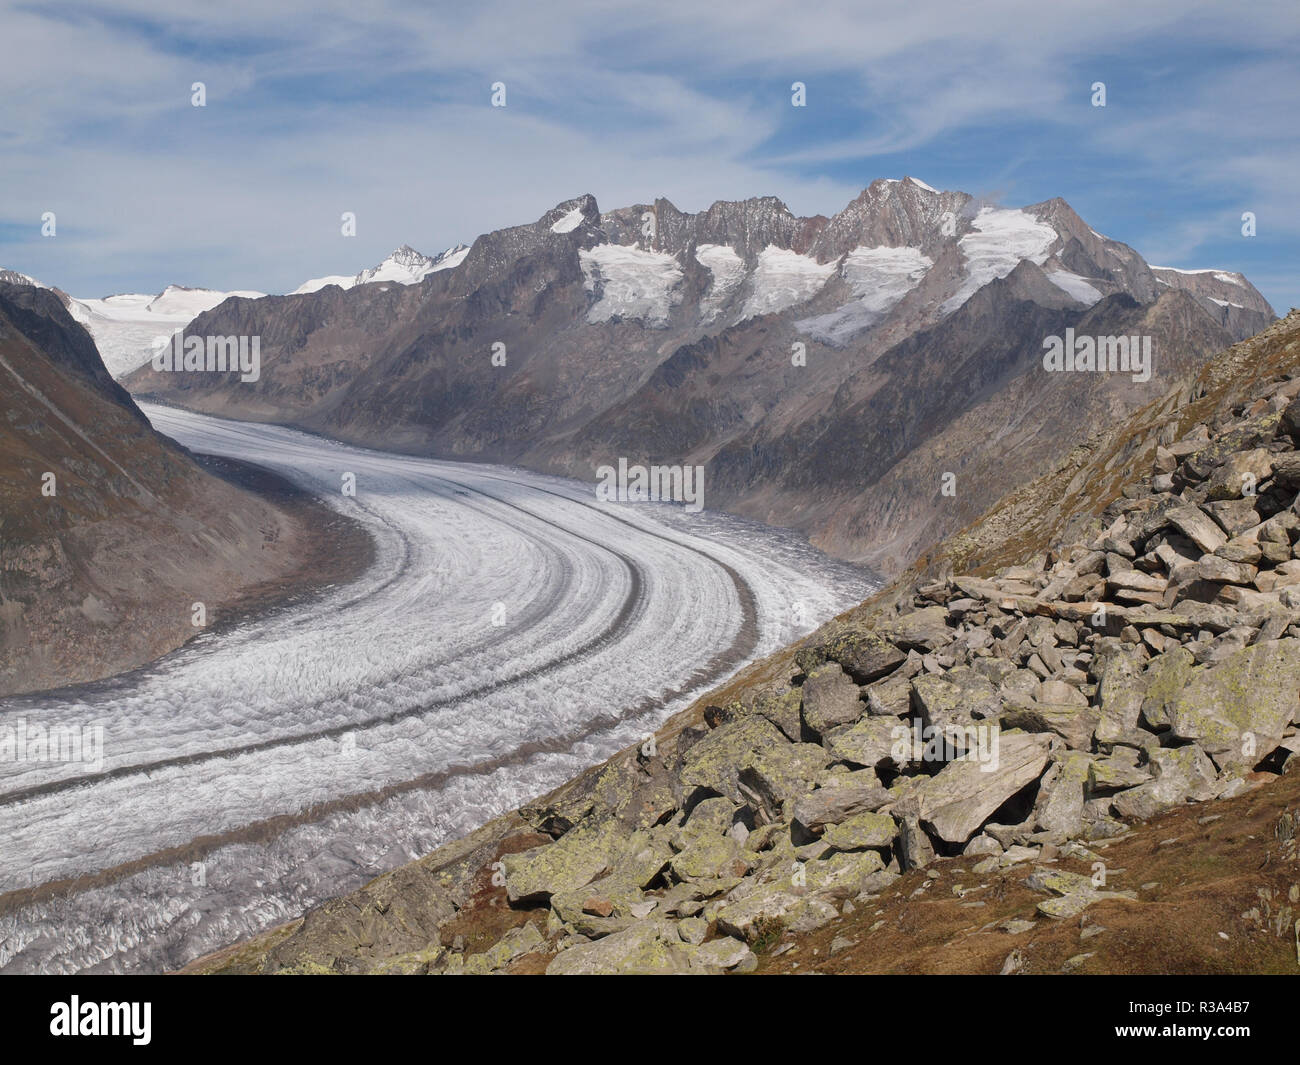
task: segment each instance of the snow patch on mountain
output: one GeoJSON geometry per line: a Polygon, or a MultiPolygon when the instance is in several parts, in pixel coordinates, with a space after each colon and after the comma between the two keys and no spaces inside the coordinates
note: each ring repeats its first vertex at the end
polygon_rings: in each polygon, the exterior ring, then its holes
{"type": "Polygon", "coordinates": [[[847,254],[841,268],[841,275],[848,284],[855,298],[833,312],[796,322],[796,327],[827,343],[838,346],[860,331],[870,327],[887,315],[925,276],[934,262],[915,247],[870,247],[858,247],[847,254]]]}
{"type": "Polygon", "coordinates": [[[709,288],[700,302],[702,324],[707,324],[715,320],[721,313],[723,306],[744,280],[746,270],[743,258],[730,246],[709,244],[697,246],[695,258],[710,271],[712,278],[709,288]]]}
{"type": "Polygon", "coordinates": [[[310,294],[330,285],[336,285],[343,289],[351,288],[355,283],[355,276],[341,275],[330,275],[322,278],[312,279],[302,284],[291,293],[293,295],[310,294]]]}
{"type": "Polygon", "coordinates": [[[770,245],[761,252],[753,275],[751,292],[742,310],[741,320],[765,314],[778,313],[810,299],[817,294],[837,269],[838,263],[834,261],[823,264],[808,256],[770,245]]]}
{"type": "Polygon", "coordinates": [[[680,285],[684,274],[675,257],[669,254],[615,244],[605,244],[578,251],[585,289],[598,297],[588,311],[587,320],[592,324],[624,319],[638,319],[652,327],[666,327],[671,307],[681,301],[680,285]]]}
{"type": "Polygon", "coordinates": [[[562,234],[570,232],[577,228],[583,221],[585,216],[581,208],[575,207],[555,222],[550,228],[553,233],[562,234]]]}
{"type": "Polygon", "coordinates": [[[28,286],[38,288],[47,288],[51,287],[27,275],[15,271],[4,269],[0,269],[0,283],[20,285],[28,286]]]}
{"type": "Polygon", "coordinates": [[[973,230],[957,242],[966,259],[967,275],[956,293],[942,304],[941,311],[945,315],[954,311],[986,284],[1010,274],[1020,262],[1027,259],[1041,265],[1048,259],[1050,246],[1059,238],[1056,230],[1021,210],[986,207],[981,209],[972,222],[973,230]]]}
{"type": "Polygon", "coordinates": [[[1227,272],[1213,268],[1187,269],[1153,265],[1149,267],[1154,273],[1168,272],[1186,275],[1195,275],[1212,274],[1215,279],[1219,281],[1244,287],[1246,282],[1242,275],[1227,272]]]}
{"type": "Polygon", "coordinates": [[[1081,276],[1068,271],[1053,271],[1046,274],[1047,278],[1054,284],[1080,303],[1090,306],[1102,299],[1102,293],[1081,276]]]}

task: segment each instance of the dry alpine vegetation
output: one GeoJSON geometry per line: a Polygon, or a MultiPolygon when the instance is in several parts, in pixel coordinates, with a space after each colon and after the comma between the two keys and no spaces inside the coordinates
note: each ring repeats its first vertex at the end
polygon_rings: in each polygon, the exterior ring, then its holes
{"type": "Polygon", "coordinates": [[[1075,449],[1052,474],[1011,495],[872,599],[787,651],[759,663],[666,725],[651,742],[623,752],[534,803],[257,939],[196,962],[187,971],[328,973],[981,972],[1295,972],[1300,960],[1300,542],[1300,310],[1226,351],[1166,395],[1075,449]],[[960,739],[1000,725],[997,768],[955,756],[940,762],[899,756],[897,726],[947,729],[960,739]]]}

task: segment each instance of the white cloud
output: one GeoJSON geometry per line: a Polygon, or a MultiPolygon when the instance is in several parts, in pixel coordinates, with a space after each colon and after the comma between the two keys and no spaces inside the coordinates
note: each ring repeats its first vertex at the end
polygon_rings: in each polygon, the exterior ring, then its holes
{"type": "MultiPolygon", "coordinates": [[[[1257,4],[1247,13],[1211,2],[1100,0],[1079,11],[1026,2],[909,4],[870,11],[848,2],[803,9],[768,0],[737,7],[671,0],[655,5],[493,3],[437,10],[390,0],[358,6],[348,0],[210,3],[131,0],[62,15],[0,1],[0,87],[7,105],[0,129],[0,221],[11,235],[0,261],[83,292],[179,282],[284,291],[323,271],[356,272],[404,241],[430,251],[499,226],[532,220],[560,200],[591,191],[605,208],[666,196],[687,210],[721,199],[776,193],[798,213],[834,212],[886,168],[871,167],[871,156],[940,149],[952,135],[993,122],[1063,126],[1092,77],[1182,47],[1232,49],[1259,62],[1207,70],[1197,92],[1138,108],[1121,96],[1077,138],[1081,150],[1127,154],[1136,173],[1198,189],[1227,183],[1280,227],[1300,228],[1286,185],[1299,152],[1291,125],[1297,29],[1289,1],[1257,4]],[[792,80],[808,81],[810,136],[792,136],[788,89],[792,80]],[[60,238],[44,242],[35,234],[42,210],[59,212],[60,238]],[[488,107],[489,85],[499,79],[510,87],[507,109],[488,107]],[[208,84],[208,108],[189,108],[189,86],[196,79],[208,84]],[[360,216],[356,240],[337,235],[344,209],[360,216]],[[865,171],[847,180],[845,163],[859,158],[865,171]],[[30,239],[14,244],[14,226],[29,226],[30,239]]],[[[966,162],[971,193],[1007,181],[1035,146],[1017,142],[966,162]]],[[[1165,242],[1172,249],[1192,239],[1198,220],[1184,220],[1165,242]]]]}

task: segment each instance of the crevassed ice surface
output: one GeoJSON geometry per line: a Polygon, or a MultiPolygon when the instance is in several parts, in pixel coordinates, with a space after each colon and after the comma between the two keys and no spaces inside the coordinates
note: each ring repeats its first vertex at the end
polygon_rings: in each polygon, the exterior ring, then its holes
{"type": "Polygon", "coordinates": [[[701,300],[701,321],[706,324],[716,319],[727,301],[743,282],[746,270],[744,260],[731,246],[704,244],[697,246],[695,258],[711,272],[710,286],[701,300]]]}
{"type": "Polygon", "coordinates": [[[358,582],[200,638],[148,668],[54,694],[4,699],[0,715],[45,727],[104,728],[103,765],[98,774],[79,763],[3,762],[0,774],[0,972],[163,970],[282,921],[512,809],[643,736],[738,664],[782,646],[871,592],[872,579],[776,531],[709,511],[693,515],[671,505],[599,503],[591,485],[504,468],[451,463],[353,448],[278,427],[217,420],[167,408],[144,406],[156,426],[193,450],[253,461],[275,469],[365,524],[376,540],[377,560],[358,582]],[[68,887],[18,903],[12,892],[57,882],[68,887]],[[356,498],[339,493],[345,472],[356,474],[356,498]],[[212,840],[199,855],[183,849],[201,836],[212,840]]]}
{"type": "Polygon", "coordinates": [[[1022,210],[984,207],[972,221],[972,231],[963,236],[958,243],[966,260],[966,277],[956,293],[941,305],[944,315],[955,310],[987,283],[1011,273],[1022,260],[1028,259],[1039,265],[1047,261],[1051,246],[1059,236],[1051,226],[1041,222],[1022,210]]]}
{"type": "Polygon", "coordinates": [[[588,311],[587,320],[592,323],[606,322],[616,318],[641,320],[649,325],[663,325],[668,321],[670,308],[681,300],[679,286],[684,275],[674,255],[613,244],[606,244],[578,252],[586,290],[599,293],[599,298],[588,311]]]}
{"type": "Polygon", "coordinates": [[[777,313],[813,298],[835,272],[838,266],[838,259],[822,264],[811,257],[770,245],[760,253],[753,275],[751,291],[742,310],[741,320],[765,314],[777,313]]]}
{"type": "Polygon", "coordinates": [[[836,346],[881,320],[919,284],[934,263],[916,247],[857,247],[845,256],[841,272],[855,298],[831,313],[798,321],[795,327],[836,346]]]}

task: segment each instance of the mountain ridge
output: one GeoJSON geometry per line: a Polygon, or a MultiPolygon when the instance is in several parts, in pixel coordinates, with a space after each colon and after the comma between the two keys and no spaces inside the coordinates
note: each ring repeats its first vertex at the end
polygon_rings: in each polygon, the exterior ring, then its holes
{"type": "Polygon", "coordinates": [[[150,662],[247,604],[260,588],[307,588],[317,576],[307,572],[329,544],[347,533],[331,510],[293,496],[284,485],[263,485],[257,494],[240,485],[242,471],[223,470],[219,477],[153,428],[128,394],[107,371],[89,334],[68,312],[59,294],[42,287],[0,284],[0,432],[0,693],[8,695],[101,678],[150,662]],[[195,627],[194,604],[204,603],[205,621],[195,627]]]}
{"type": "Polygon", "coordinates": [[[1273,320],[1272,310],[1249,284],[1233,286],[1240,305],[1225,315],[1211,294],[1155,275],[1133,248],[1095,233],[1062,199],[1011,209],[908,179],[874,181],[833,217],[796,218],[776,196],[720,202],[691,215],[663,199],[602,212],[590,193],[561,202],[534,221],[480,235],[456,264],[407,287],[377,285],[224,304],[192,323],[197,332],[261,336],[264,376],[248,389],[202,375],[165,375],[144,367],[128,379],[130,389],[210,413],[286,422],[355,443],[450,458],[504,462],[585,479],[612,459],[705,465],[712,503],[745,516],[795,529],[829,552],[892,572],[952,529],[953,509],[936,501],[941,474],[967,471],[971,492],[959,489],[963,520],[971,520],[1022,475],[1031,475],[1090,423],[1141,403],[1144,386],[1116,378],[1074,380],[1034,369],[1045,329],[1093,328],[1102,336],[1155,328],[1155,377],[1165,379],[1273,320]],[[1044,403],[1058,418],[1027,462],[990,447],[1044,403]],[[971,386],[965,376],[994,381],[968,354],[972,345],[1017,350],[1004,397],[971,386]],[[807,476],[809,445],[838,463],[860,461],[853,489],[807,476]],[[849,459],[865,415],[889,448],[849,459]],[[927,385],[916,397],[900,398],[890,376],[927,385]],[[942,422],[944,413],[975,412],[960,434],[942,422]],[[874,501],[866,497],[883,477],[894,486],[874,501]],[[1139,316],[1120,296],[1150,310],[1139,316]]]}

